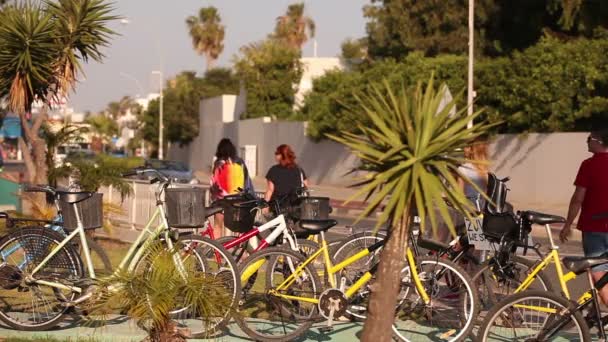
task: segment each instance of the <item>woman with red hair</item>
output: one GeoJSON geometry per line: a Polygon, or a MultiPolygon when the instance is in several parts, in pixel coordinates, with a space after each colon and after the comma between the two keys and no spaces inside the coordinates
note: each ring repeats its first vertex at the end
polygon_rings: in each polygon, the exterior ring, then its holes
{"type": "Polygon", "coordinates": [[[265,200],[270,201],[280,198],[291,193],[298,188],[308,186],[308,180],[302,168],[297,165],[295,154],[289,145],[283,144],[278,146],[275,152],[275,158],[278,163],[270,168],[266,175],[267,183],[267,189],[265,195],[265,200]]]}

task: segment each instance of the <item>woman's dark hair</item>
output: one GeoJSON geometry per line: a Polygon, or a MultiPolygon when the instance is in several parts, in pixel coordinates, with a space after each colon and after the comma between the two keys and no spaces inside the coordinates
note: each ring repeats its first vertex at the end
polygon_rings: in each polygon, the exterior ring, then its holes
{"type": "Polygon", "coordinates": [[[601,140],[603,146],[608,147],[608,129],[599,129],[601,130],[596,130],[591,132],[591,135],[601,140]]]}
{"type": "Polygon", "coordinates": [[[285,144],[281,144],[283,145],[278,146],[275,152],[275,155],[279,155],[281,156],[280,165],[284,167],[290,168],[294,168],[297,166],[295,162],[296,158],[295,154],[289,145],[285,144]]]}
{"type": "Polygon", "coordinates": [[[217,147],[216,156],[217,159],[235,159],[237,155],[235,146],[233,144],[230,139],[226,138],[223,138],[219,143],[217,147]]]}

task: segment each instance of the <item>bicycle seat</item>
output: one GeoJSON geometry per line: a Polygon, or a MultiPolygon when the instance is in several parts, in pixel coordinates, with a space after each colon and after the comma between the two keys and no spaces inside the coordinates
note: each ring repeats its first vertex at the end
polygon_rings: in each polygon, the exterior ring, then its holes
{"type": "Polygon", "coordinates": [[[222,207],[216,206],[213,206],[209,207],[205,207],[205,218],[207,218],[216,214],[219,213],[223,212],[224,209],[222,207]]]}
{"type": "Polygon", "coordinates": [[[608,263],[608,252],[601,255],[594,257],[565,257],[562,259],[564,266],[576,274],[580,274],[584,272],[590,268],[608,263]]]}
{"type": "Polygon", "coordinates": [[[307,230],[311,234],[317,234],[323,231],[325,231],[336,225],[337,225],[337,221],[332,219],[327,220],[302,220],[298,223],[302,229],[307,230]]]}
{"type": "Polygon", "coordinates": [[[75,192],[57,191],[57,197],[60,201],[71,204],[80,202],[87,199],[91,197],[96,193],[92,192],[75,192]]]}
{"type": "Polygon", "coordinates": [[[449,248],[449,245],[441,242],[429,239],[426,239],[420,236],[417,239],[417,245],[420,247],[433,251],[440,251],[445,250],[449,248]]]}
{"type": "Polygon", "coordinates": [[[553,215],[547,214],[531,211],[525,211],[520,214],[530,222],[537,224],[542,225],[557,223],[563,223],[566,221],[564,217],[553,215]]]}

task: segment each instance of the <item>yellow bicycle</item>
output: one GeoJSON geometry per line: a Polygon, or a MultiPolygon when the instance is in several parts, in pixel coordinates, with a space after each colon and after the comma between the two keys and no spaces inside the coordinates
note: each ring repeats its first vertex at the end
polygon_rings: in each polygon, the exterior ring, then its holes
{"type": "MultiPolygon", "coordinates": [[[[260,341],[290,341],[304,334],[320,316],[328,321],[324,330],[331,330],[333,321],[349,313],[356,317],[364,318],[370,291],[369,284],[377,269],[378,264],[370,265],[369,269],[355,278],[341,276],[341,272],[350,265],[379,250],[386,243],[383,239],[334,265],[330,256],[324,232],[336,224],[334,220],[318,221],[301,221],[300,226],[313,234],[320,234],[321,248],[308,258],[294,251],[280,247],[271,247],[253,254],[241,265],[241,279],[242,295],[236,319],[242,330],[253,339],[260,341]],[[312,262],[322,255],[330,288],[325,289],[312,262]]],[[[431,257],[415,259],[412,251],[408,249],[406,253],[406,265],[402,271],[399,298],[395,307],[396,323],[392,329],[403,341],[421,341],[425,340],[456,341],[464,339],[472,328],[477,306],[477,296],[472,287],[471,279],[461,268],[450,261],[431,257]]]]}

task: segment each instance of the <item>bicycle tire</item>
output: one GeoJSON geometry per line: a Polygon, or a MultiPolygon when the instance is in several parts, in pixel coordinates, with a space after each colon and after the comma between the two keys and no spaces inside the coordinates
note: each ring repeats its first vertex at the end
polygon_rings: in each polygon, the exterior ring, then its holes
{"type": "MultiPolygon", "coordinates": [[[[248,241],[240,244],[232,248],[226,250],[230,253],[237,264],[240,262],[242,257],[238,257],[242,252],[245,256],[244,252],[252,253],[253,251],[249,246],[248,241]]],[[[237,237],[233,236],[225,236],[213,240],[217,242],[223,246],[227,243],[237,239],[237,237]]]]}
{"type": "MultiPolygon", "coordinates": [[[[59,289],[37,284],[31,285],[21,281],[18,286],[11,288],[0,287],[0,320],[13,329],[28,331],[43,331],[54,327],[62,321],[69,307],[62,303],[74,300],[78,294],[76,292],[64,291],[68,294],[62,293],[59,289]],[[34,318],[24,319],[28,324],[9,316],[8,310],[20,307],[27,304],[32,303],[32,314],[34,318]],[[35,301],[42,300],[43,292],[48,288],[52,293],[47,296],[58,301],[53,305],[49,305],[50,300],[44,300],[43,306],[57,311],[52,313],[40,314],[33,313],[35,301]],[[32,298],[29,303],[22,298],[30,294],[32,298]],[[9,304],[9,298],[14,299],[18,304],[9,304]],[[36,321],[36,317],[41,320],[40,322],[36,321]]],[[[0,251],[8,249],[2,256],[3,267],[10,265],[27,269],[20,274],[22,279],[58,245],[66,238],[62,235],[50,229],[38,226],[31,226],[22,228],[11,233],[0,240],[0,251]],[[23,249],[22,254],[28,261],[24,261],[16,254],[18,249],[23,249]],[[12,243],[16,243],[16,247],[10,248],[12,243]]],[[[54,281],[72,283],[81,279],[85,274],[82,262],[78,253],[71,244],[66,244],[55,254],[37,274],[37,279],[42,279],[54,281]]],[[[18,313],[19,317],[23,318],[24,314],[18,313]]]]}
{"type": "MultiPolygon", "coordinates": [[[[316,242],[306,239],[297,239],[297,243],[299,248],[298,252],[302,254],[306,258],[311,256],[319,250],[319,246],[316,242]]],[[[323,284],[327,285],[327,275],[325,271],[325,265],[322,258],[319,266],[318,257],[317,260],[312,261],[312,266],[316,269],[317,273],[322,272],[324,276],[323,280],[323,284]]],[[[266,272],[266,284],[273,284],[273,278],[274,272],[266,272]]],[[[269,268],[273,270],[277,260],[274,258],[270,260],[271,267],[269,268]]],[[[282,244],[286,248],[291,248],[286,244],[282,244]]]]}
{"type": "MultiPolygon", "coordinates": [[[[533,290],[518,293],[507,297],[496,305],[489,311],[480,328],[477,335],[476,340],[485,342],[492,341],[488,337],[495,321],[500,317],[503,321],[510,318],[511,329],[515,328],[512,317],[515,317],[519,320],[515,323],[520,323],[519,319],[526,317],[532,318],[528,315],[517,314],[517,315],[506,313],[506,310],[513,306],[528,300],[543,301],[548,305],[550,304],[559,308],[559,315],[563,314],[563,309],[575,307],[574,303],[554,293],[550,292],[533,290]]],[[[585,320],[579,311],[573,313],[572,318],[572,322],[567,325],[578,329],[580,340],[586,342],[591,341],[589,328],[585,320]]],[[[509,340],[515,340],[513,336],[506,338],[498,339],[502,341],[509,340]]],[[[565,340],[576,341],[570,334],[565,340]]],[[[523,341],[536,341],[528,337],[523,341]]],[[[495,337],[497,332],[493,332],[495,337]]],[[[538,315],[534,318],[539,319],[538,315]]]]}
{"type": "MultiPolygon", "coordinates": [[[[314,323],[314,318],[310,318],[303,320],[296,319],[293,324],[297,327],[287,334],[285,325],[287,316],[294,314],[286,305],[279,303],[277,306],[278,297],[273,297],[274,303],[270,304],[275,308],[279,307],[277,311],[280,316],[280,322],[283,326],[282,330],[285,334],[278,336],[269,336],[270,330],[266,330],[267,334],[263,334],[255,330],[255,325],[264,324],[264,318],[258,317],[247,317],[245,315],[272,314],[257,308],[262,304],[262,300],[255,296],[251,291],[256,288],[255,284],[250,287],[245,284],[241,284],[243,289],[243,294],[239,308],[239,313],[234,317],[238,325],[249,337],[257,341],[270,342],[284,342],[291,341],[303,335],[314,323]],[[249,305],[253,305],[253,311],[249,311],[250,309],[249,305]]],[[[290,260],[294,267],[302,263],[306,260],[301,253],[297,252],[285,247],[280,246],[276,247],[270,247],[251,254],[240,266],[241,278],[249,271],[249,267],[259,261],[266,260],[263,264],[267,263],[266,268],[270,264],[269,261],[282,256],[284,260],[290,260]]],[[[316,271],[312,265],[308,264],[304,269],[301,279],[305,281],[310,281],[311,289],[307,291],[305,290],[297,290],[308,295],[306,297],[317,298],[320,293],[322,286],[316,271]]],[[[275,286],[264,281],[261,297],[269,298],[269,290],[275,286]]],[[[310,311],[311,315],[315,318],[317,309],[316,305],[311,304],[310,311]]],[[[287,302],[292,304],[296,303],[296,308],[300,308],[303,303],[288,300],[287,302]]],[[[251,271],[259,272],[262,266],[259,266],[251,271]]],[[[257,279],[264,278],[268,278],[258,276],[257,279]]],[[[304,316],[298,314],[297,317],[304,316]]],[[[300,286],[303,282],[298,283],[300,286]]]]}
{"type": "Polygon", "coordinates": [[[230,303],[226,309],[220,320],[204,327],[204,330],[196,331],[192,331],[192,337],[211,337],[222,331],[230,320],[233,312],[238,305],[241,293],[240,279],[240,275],[238,267],[231,255],[224,247],[217,242],[213,240],[193,234],[191,235],[180,236],[178,240],[181,243],[187,244],[195,247],[200,262],[202,256],[209,255],[212,249],[210,260],[202,259],[201,264],[203,265],[205,273],[210,273],[217,277],[221,277],[222,281],[226,284],[226,288],[229,289],[230,303]],[[218,265],[213,265],[217,253],[222,257],[221,261],[218,265]]]}
{"type": "MultiPolygon", "coordinates": [[[[502,299],[502,297],[497,297],[494,291],[494,282],[489,272],[491,265],[492,259],[484,261],[472,278],[474,285],[478,292],[480,298],[479,302],[481,311],[492,307],[502,299]]],[[[500,287],[508,291],[511,289],[514,291],[529,272],[535,267],[536,263],[528,259],[515,255],[510,256],[510,258],[516,265],[523,266],[519,271],[524,275],[523,279],[510,279],[516,282],[514,287],[509,287],[512,282],[502,282],[500,287]]],[[[540,287],[536,289],[550,292],[554,292],[550,279],[542,269],[537,275],[535,281],[530,285],[535,286],[535,284],[540,287]]],[[[507,292],[505,296],[512,294],[511,292],[507,292]]],[[[484,319],[480,315],[479,320],[484,319]]]]}
{"type": "MultiPolygon", "coordinates": [[[[438,320],[430,326],[435,328],[439,324],[447,330],[443,333],[437,332],[426,332],[420,335],[420,327],[405,325],[417,336],[412,339],[405,337],[394,323],[392,328],[395,335],[402,341],[422,341],[421,336],[435,336],[439,333],[439,339],[443,341],[463,341],[472,331],[479,308],[477,294],[474,290],[472,281],[468,273],[455,263],[449,260],[432,257],[418,257],[416,261],[417,270],[430,299],[429,303],[425,304],[420,300],[420,296],[415,296],[413,301],[408,300],[409,294],[406,293],[405,297],[400,299],[396,320],[401,310],[406,308],[409,312],[405,314],[412,318],[424,317],[428,320],[430,315],[434,315],[433,309],[437,308],[437,311],[449,309],[449,305],[441,305],[438,296],[442,291],[438,288],[437,279],[428,275],[435,273],[424,270],[424,265],[450,270],[459,278],[461,285],[456,284],[454,280],[443,274],[441,279],[446,278],[445,282],[446,300],[452,300],[457,293],[463,293],[457,297],[457,321],[438,320]],[[454,328],[454,324],[461,326],[458,331],[454,328]],[[430,286],[426,284],[427,279],[431,279],[430,286]],[[464,286],[464,290],[457,290],[460,286],[464,286]],[[419,309],[422,314],[417,317],[419,309]]],[[[408,288],[413,287],[409,278],[402,278],[402,287],[408,288]]],[[[409,265],[406,265],[401,273],[408,274],[409,265]]]]}

